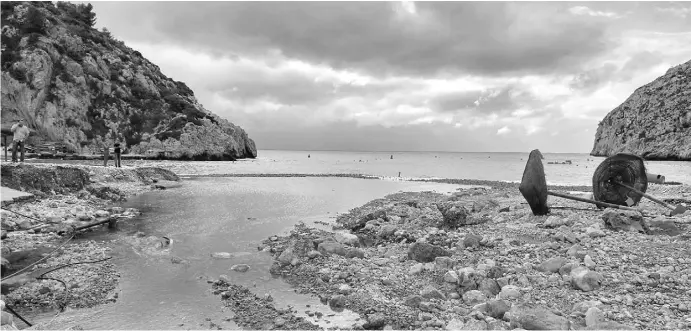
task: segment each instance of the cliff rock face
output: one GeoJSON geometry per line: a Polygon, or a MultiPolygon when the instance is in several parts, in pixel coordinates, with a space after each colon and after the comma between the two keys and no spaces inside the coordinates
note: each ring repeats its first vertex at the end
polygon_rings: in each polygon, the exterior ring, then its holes
{"type": "Polygon", "coordinates": [[[103,147],[104,143],[111,146],[116,139],[126,146],[126,150],[135,153],[144,153],[149,150],[166,151],[170,157],[196,159],[219,159],[254,158],[257,154],[254,142],[243,129],[212,113],[199,104],[193,93],[184,83],[172,80],[161,73],[160,69],[120,41],[114,39],[107,30],[99,31],[92,28],[95,18],[90,5],[78,5],[62,2],[2,2],[2,56],[1,95],[3,128],[18,118],[24,118],[31,129],[44,140],[65,142],[74,152],[89,148],[95,151],[103,147]]]}
{"type": "Polygon", "coordinates": [[[625,102],[613,110],[600,122],[595,138],[595,142],[591,155],[598,156],[608,156],[621,152],[636,154],[650,160],[691,160],[691,61],[685,63],[670,69],[662,76],[650,83],[637,89],[625,102]]]}

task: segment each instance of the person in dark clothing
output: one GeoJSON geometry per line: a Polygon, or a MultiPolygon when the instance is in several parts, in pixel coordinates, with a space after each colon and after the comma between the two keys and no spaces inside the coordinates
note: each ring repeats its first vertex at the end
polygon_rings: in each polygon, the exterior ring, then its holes
{"type": "Polygon", "coordinates": [[[115,158],[114,156],[115,166],[117,167],[121,167],[121,150],[120,143],[115,143],[114,146],[114,150],[115,158]]]}

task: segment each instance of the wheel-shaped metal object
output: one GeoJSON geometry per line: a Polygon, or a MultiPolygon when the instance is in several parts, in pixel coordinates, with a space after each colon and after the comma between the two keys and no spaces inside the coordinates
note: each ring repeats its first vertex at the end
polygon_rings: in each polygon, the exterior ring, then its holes
{"type": "Polygon", "coordinates": [[[602,162],[596,169],[592,180],[593,184],[593,198],[596,200],[626,206],[630,206],[637,205],[643,196],[614,182],[622,183],[635,188],[640,191],[645,192],[648,184],[644,162],[642,158],[638,156],[630,154],[621,153],[609,157],[602,162]]]}

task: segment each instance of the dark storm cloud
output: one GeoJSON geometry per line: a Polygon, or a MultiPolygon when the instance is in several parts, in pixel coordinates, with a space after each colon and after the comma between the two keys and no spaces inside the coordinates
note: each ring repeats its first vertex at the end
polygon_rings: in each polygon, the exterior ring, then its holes
{"type": "Polygon", "coordinates": [[[428,2],[416,3],[416,14],[411,14],[400,8],[400,4],[390,2],[121,2],[96,4],[97,11],[119,10],[132,21],[136,21],[148,28],[143,29],[136,25],[117,30],[129,39],[174,42],[222,53],[241,51],[259,55],[271,50],[278,50],[286,56],[329,65],[336,68],[353,68],[378,74],[397,73],[420,75],[459,73],[501,74],[509,72],[563,70],[572,66],[582,59],[601,53],[608,45],[600,22],[580,19],[571,14],[566,5],[547,3],[534,4],[528,3],[428,2]]]}

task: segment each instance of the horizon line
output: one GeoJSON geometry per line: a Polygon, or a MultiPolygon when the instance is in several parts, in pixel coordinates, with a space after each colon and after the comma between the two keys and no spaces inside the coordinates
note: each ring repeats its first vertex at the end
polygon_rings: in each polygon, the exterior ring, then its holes
{"type": "MultiPolygon", "coordinates": [[[[521,152],[513,152],[509,151],[503,152],[496,152],[458,151],[437,151],[431,150],[427,151],[413,150],[397,150],[379,150],[375,151],[369,150],[350,150],[328,149],[287,149],[267,148],[265,149],[257,149],[257,151],[280,151],[313,152],[353,152],[376,153],[493,153],[497,154],[504,153],[516,153],[518,154],[522,153],[529,154],[531,151],[521,152]]],[[[559,154],[591,154],[588,152],[558,152],[546,151],[542,153],[559,154]]]]}

